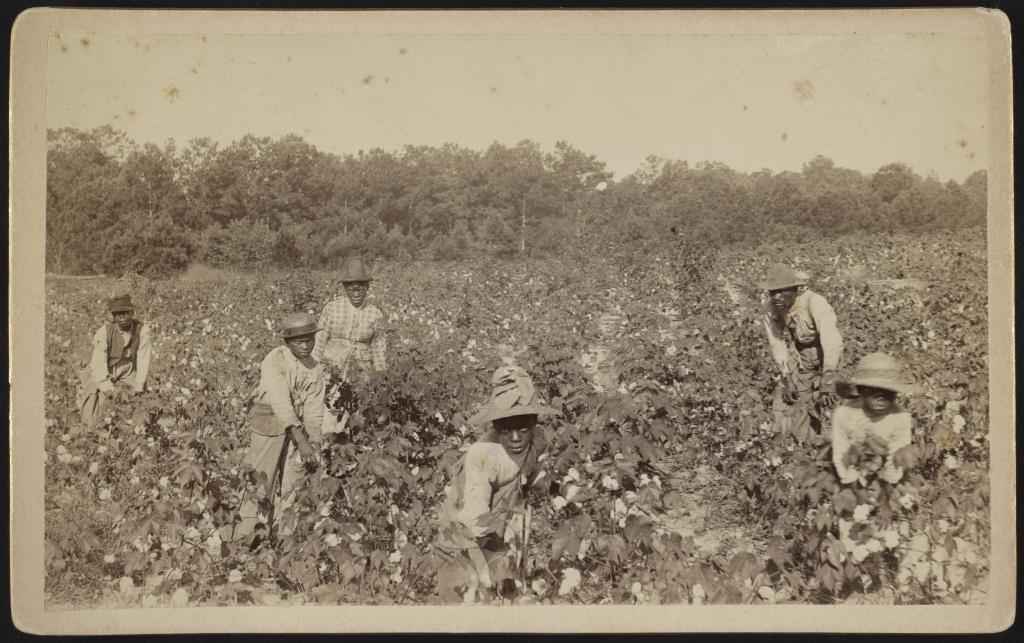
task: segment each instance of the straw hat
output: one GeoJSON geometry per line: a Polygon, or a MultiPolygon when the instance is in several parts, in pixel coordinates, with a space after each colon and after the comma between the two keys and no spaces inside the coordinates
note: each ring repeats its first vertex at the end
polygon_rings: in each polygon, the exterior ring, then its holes
{"type": "Polygon", "coordinates": [[[362,259],[358,257],[353,257],[346,260],[342,268],[341,283],[356,282],[366,282],[373,281],[366,268],[362,259]]]}
{"type": "Polygon", "coordinates": [[[281,336],[286,339],[305,336],[313,334],[320,330],[317,326],[317,323],[313,316],[306,313],[294,313],[287,316],[283,321],[281,325],[281,336]]]}
{"type": "Polygon", "coordinates": [[[470,423],[478,426],[503,418],[521,415],[557,415],[557,411],[545,405],[539,396],[528,374],[520,367],[513,365],[504,365],[495,370],[491,380],[492,389],[490,398],[480,411],[469,419],[470,423]]]}
{"type": "Polygon", "coordinates": [[[837,390],[853,396],[859,395],[856,386],[862,386],[883,389],[909,395],[918,393],[922,390],[907,378],[899,361],[886,353],[876,352],[864,356],[858,363],[854,373],[850,378],[836,381],[837,390]]]}
{"type": "Polygon", "coordinates": [[[809,276],[805,273],[797,271],[783,264],[775,264],[770,267],[767,278],[758,285],[761,289],[769,291],[781,290],[807,284],[809,276]]]}
{"type": "Polygon", "coordinates": [[[113,313],[129,311],[133,311],[134,307],[129,294],[124,294],[111,298],[108,303],[108,310],[113,313]]]}

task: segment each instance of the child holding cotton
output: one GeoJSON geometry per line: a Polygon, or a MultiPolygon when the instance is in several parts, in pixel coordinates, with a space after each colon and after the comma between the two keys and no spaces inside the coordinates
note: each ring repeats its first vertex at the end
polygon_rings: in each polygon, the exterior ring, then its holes
{"type": "Polygon", "coordinates": [[[915,394],[920,389],[908,381],[899,362],[888,354],[875,352],[860,359],[852,378],[836,382],[837,392],[847,400],[835,408],[832,417],[832,458],[840,482],[847,484],[859,482],[866,485],[866,475],[873,473],[890,484],[896,484],[902,479],[904,471],[894,458],[899,451],[912,443],[912,417],[896,401],[897,394],[915,394]]]}

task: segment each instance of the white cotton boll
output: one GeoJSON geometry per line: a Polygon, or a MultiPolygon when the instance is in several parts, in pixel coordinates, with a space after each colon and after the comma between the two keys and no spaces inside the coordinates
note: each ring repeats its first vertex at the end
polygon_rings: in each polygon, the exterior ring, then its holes
{"type": "Polygon", "coordinates": [[[402,559],[402,553],[396,550],[392,552],[389,556],[389,562],[396,564],[400,563],[402,559]]]}
{"type": "Polygon", "coordinates": [[[608,475],[604,475],[601,482],[603,487],[608,490],[614,491],[620,488],[619,482],[614,478],[608,475]]]}
{"type": "Polygon", "coordinates": [[[94,475],[98,470],[99,466],[97,462],[91,462],[88,469],[89,474],[94,475]]]}
{"type": "Polygon", "coordinates": [[[336,546],[340,543],[340,539],[337,535],[332,533],[333,534],[327,534],[323,539],[325,546],[330,547],[336,546]]]}
{"type": "Polygon", "coordinates": [[[872,552],[866,547],[862,545],[858,545],[853,548],[853,562],[861,562],[872,552]]]}
{"type": "Polygon", "coordinates": [[[99,491],[98,497],[102,501],[108,501],[112,498],[112,494],[109,488],[104,488],[99,491]]]}
{"type": "Polygon", "coordinates": [[[966,425],[966,421],[961,415],[957,414],[953,419],[953,429],[955,433],[959,434],[966,425]]]}
{"type": "Polygon", "coordinates": [[[882,551],[883,547],[881,542],[874,538],[872,538],[867,541],[866,546],[868,550],[872,553],[876,553],[882,551]]]}
{"type": "Polygon", "coordinates": [[[853,516],[855,522],[863,522],[867,520],[872,510],[872,506],[865,504],[861,504],[856,507],[854,511],[853,516]]]}
{"type": "Polygon", "coordinates": [[[895,549],[899,544],[899,535],[896,530],[890,529],[883,533],[884,543],[885,547],[889,549],[895,549]]]}
{"type": "Polygon", "coordinates": [[[950,470],[955,470],[959,467],[959,463],[956,457],[951,454],[946,456],[943,462],[945,467],[950,470]]]}
{"type": "Polygon", "coordinates": [[[562,577],[558,593],[561,597],[569,594],[577,588],[578,588],[581,582],[581,574],[577,569],[569,567],[563,570],[562,577]]]}
{"type": "Polygon", "coordinates": [[[228,575],[228,582],[233,583],[239,583],[243,580],[243,575],[241,571],[237,568],[231,570],[228,575]]]}
{"type": "Polygon", "coordinates": [[[212,556],[219,556],[221,552],[222,541],[219,533],[215,531],[206,541],[206,548],[208,553],[212,556]]]}
{"type": "Polygon", "coordinates": [[[551,501],[553,508],[557,511],[562,509],[568,504],[566,498],[559,496],[555,496],[551,501]]]}
{"type": "Polygon", "coordinates": [[[706,600],[706,593],[701,584],[698,583],[693,585],[690,592],[692,597],[692,603],[695,605],[703,605],[706,600]]]}

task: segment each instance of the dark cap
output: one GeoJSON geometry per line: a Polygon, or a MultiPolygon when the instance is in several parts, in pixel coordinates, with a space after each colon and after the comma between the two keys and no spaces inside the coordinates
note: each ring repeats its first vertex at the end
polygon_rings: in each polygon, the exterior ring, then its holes
{"type": "Polygon", "coordinates": [[[111,299],[108,304],[108,308],[111,313],[123,312],[128,311],[133,311],[134,307],[129,294],[122,294],[124,295],[119,295],[111,299]]]}

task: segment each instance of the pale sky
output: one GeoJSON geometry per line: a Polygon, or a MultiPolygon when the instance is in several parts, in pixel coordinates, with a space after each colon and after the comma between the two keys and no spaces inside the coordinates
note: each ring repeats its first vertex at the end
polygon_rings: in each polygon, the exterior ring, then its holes
{"type": "Polygon", "coordinates": [[[406,144],[437,146],[447,141],[480,151],[495,140],[510,145],[528,137],[549,151],[559,139],[597,156],[620,179],[638,169],[647,155],[690,161],[721,161],[738,170],[796,170],[819,153],[841,165],[869,173],[892,161],[906,162],[919,174],[959,180],[986,166],[987,89],[985,44],[981,39],[962,35],[516,35],[124,35],[67,33],[50,37],[46,113],[49,126],[89,129],[109,123],[140,143],[173,140],[181,147],[191,138],[209,137],[225,145],[247,133],[275,137],[294,132],[323,151],[345,154],[378,147],[394,152],[406,144]]]}

